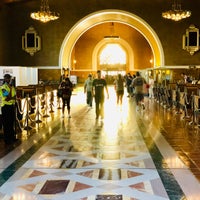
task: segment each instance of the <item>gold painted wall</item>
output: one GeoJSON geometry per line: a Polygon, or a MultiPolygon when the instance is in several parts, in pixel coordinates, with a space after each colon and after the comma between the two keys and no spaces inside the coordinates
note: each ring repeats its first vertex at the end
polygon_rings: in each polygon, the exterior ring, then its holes
{"type": "MultiPolygon", "coordinates": [[[[193,1],[187,0],[183,1],[183,7],[189,9],[193,12],[191,17],[180,22],[175,22],[161,18],[161,12],[171,8],[171,2],[166,1],[150,0],[135,1],[129,0],[108,0],[95,1],[91,0],[83,1],[75,0],[71,1],[61,0],[57,1],[49,0],[50,10],[57,11],[61,14],[59,20],[44,24],[33,20],[29,17],[30,12],[40,10],[40,1],[22,1],[3,5],[0,10],[0,30],[0,66],[24,66],[49,67],[54,66],[58,67],[59,63],[59,57],[61,46],[65,37],[73,26],[80,20],[94,12],[107,9],[114,9],[121,10],[132,13],[136,15],[149,24],[156,33],[162,45],[164,51],[165,65],[170,66],[200,65],[200,52],[196,53],[192,56],[187,52],[182,49],[182,36],[187,28],[194,23],[196,27],[200,28],[199,14],[200,0],[194,0],[193,1]],[[32,25],[36,29],[42,40],[42,49],[33,56],[31,56],[21,49],[21,38],[25,30],[32,25]]],[[[80,67],[80,69],[85,68],[90,70],[91,63],[90,56],[95,43],[95,38],[91,38],[86,42],[82,43],[77,43],[75,54],[77,61],[76,65],[80,67]],[[87,51],[88,56],[83,55],[87,51]]],[[[135,65],[137,67],[146,67],[148,62],[149,52],[146,52],[146,48],[141,47],[142,41],[139,46],[133,41],[129,41],[137,47],[135,65]]],[[[104,32],[107,31],[103,29],[100,31],[104,32]]],[[[121,29],[122,33],[125,29],[121,29]]],[[[127,31],[127,39],[129,36],[127,31]]],[[[96,34],[100,36],[102,34],[96,34]]]]}
{"type": "MultiPolygon", "coordinates": [[[[94,50],[94,49],[98,42],[104,40],[104,36],[108,36],[112,34],[110,33],[109,24],[111,23],[105,23],[94,27],[90,30],[83,34],[76,43],[74,50],[73,56],[76,61],[76,66],[72,69],[83,70],[92,70],[92,54],[94,50]],[[101,30],[106,30],[104,31],[101,30]]],[[[139,32],[132,28],[128,26],[123,24],[115,23],[115,31],[114,35],[120,36],[120,38],[124,40],[130,45],[134,55],[134,68],[137,69],[141,69],[148,68],[152,67],[150,61],[152,57],[152,51],[147,41],[146,40],[139,32]]],[[[127,56],[129,56],[130,52],[127,52],[127,56]]]]}

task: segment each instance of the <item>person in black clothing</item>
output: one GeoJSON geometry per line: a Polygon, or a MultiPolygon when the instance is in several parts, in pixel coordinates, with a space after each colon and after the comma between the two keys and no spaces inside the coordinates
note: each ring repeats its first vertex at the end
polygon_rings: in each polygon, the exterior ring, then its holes
{"type": "Polygon", "coordinates": [[[1,101],[2,120],[4,135],[4,139],[6,144],[10,144],[13,142],[17,141],[15,127],[15,106],[16,90],[13,84],[12,78],[10,74],[5,74],[4,77],[4,84],[1,86],[0,91],[2,102],[1,101]]]}
{"type": "Polygon", "coordinates": [[[73,85],[69,78],[65,78],[61,83],[59,86],[59,89],[63,90],[62,91],[62,98],[61,96],[63,104],[62,107],[62,117],[64,117],[65,105],[67,105],[68,115],[69,118],[71,118],[70,111],[70,105],[71,97],[73,89],[73,85]]]}
{"type": "Polygon", "coordinates": [[[126,97],[131,97],[132,95],[132,89],[131,85],[132,81],[132,77],[130,73],[128,73],[125,77],[126,84],[128,96],[126,97]]]}
{"type": "Polygon", "coordinates": [[[104,93],[104,88],[106,91],[108,99],[109,97],[108,89],[107,87],[107,83],[105,79],[101,78],[101,72],[99,69],[97,72],[97,78],[93,80],[92,91],[93,91],[93,95],[95,99],[96,107],[96,119],[98,119],[100,115],[103,120],[104,116],[104,98],[105,100],[104,93]]]}

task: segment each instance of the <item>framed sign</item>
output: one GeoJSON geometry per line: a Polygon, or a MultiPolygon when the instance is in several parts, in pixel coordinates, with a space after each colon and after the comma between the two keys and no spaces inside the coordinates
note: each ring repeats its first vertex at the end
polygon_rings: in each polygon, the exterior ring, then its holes
{"type": "Polygon", "coordinates": [[[194,26],[195,25],[190,25],[190,26],[187,30],[186,28],[186,32],[183,36],[183,49],[187,51],[192,55],[197,51],[199,50],[199,29],[194,26]]]}
{"type": "Polygon", "coordinates": [[[22,37],[22,49],[28,53],[32,56],[35,54],[33,53],[35,53],[41,49],[41,40],[34,28],[32,26],[30,27],[25,31],[25,35],[23,36],[22,37]]]}

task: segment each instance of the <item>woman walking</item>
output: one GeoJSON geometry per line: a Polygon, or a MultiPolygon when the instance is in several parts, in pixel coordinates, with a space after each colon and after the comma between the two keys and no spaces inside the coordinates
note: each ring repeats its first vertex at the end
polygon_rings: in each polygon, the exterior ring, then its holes
{"type": "Polygon", "coordinates": [[[63,90],[62,91],[62,104],[63,102],[62,109],[62,117],[64,117],[65,106],[67,106],[68,116],[68,118],[71,118],[70,111],[70,105],[71,97],[73,89],[73,85],[69,78],[68,77],[64,79],[61,83],[59,87],[59,89],[63,90]]]}
{"type": "Polygon", "coordinates": [[[115,81],[114,80],[115,91],[116,89],[117,103],[118,104],[122,105],[122,101],[124,93],[124,80],[121,75],[122,74],[118,74],[118,75],[115,81]]]}

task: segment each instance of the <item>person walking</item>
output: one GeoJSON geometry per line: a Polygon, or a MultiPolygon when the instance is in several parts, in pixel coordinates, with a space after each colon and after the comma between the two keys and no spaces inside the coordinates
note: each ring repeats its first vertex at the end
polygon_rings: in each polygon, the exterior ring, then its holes
{"type": "Polygon", "coordinates": [[[115,89],[117,98],[117,104],[118,104],[122,105],[122,101],[124,93],[124,80],[121,75],[122,74],[118,74],[118,75],[115,81],[114,82],[115,89]]]}
{"type": "Polygon", "coordinates": [[[96,119],[98,119],[100,115],[102,120],[104,117],[104,102],[105,98],[104,93],[104,89],[105,89],[107,94],[107,98],[109,98],[108,88],[107,87],[107,83],[105,79],[101,78],[101,72],[99,69],[97,72],[97,78],[93,80],[92,90],[94,98],[95,98],[96,110],[96,119]]]}
{"type": "Polygon", "coordinates": [[[71,97],[73,89],[73,85],[69,78],[68,77],[64,79],[59,86],[59,89],[63,90],[62,91],[62,116],[64,119],[65,106],[67,106],[68,116],[68,118],[71,118],[70,111],[70,107],[71,109],[70,105],[71,97]]]}
{"type": "Polygon", "coordinates": [[[88,106],[92,108],[93,97],[92,94],[92,87],[93,81],[91,73],[90,75],[89,73],[88,78],[85,82],[84,85],[84,93],[86,93],[86,102],[88,106]]]}
{"type": "Polygon", "coordinates": [[[128,96],[126,97],[131,97],[132,95],[132,89],[131,85],[132,81],[132,77],[130,73],[128,73],[125,77],[126,85],[128,96]]]}
{"type": "Polygon", "coordinates": [[[2,99],[1,106],[2,116],[2,120],[4,136],[4,140],[6,144],[10,144],[16,141],[17,140],[16,136],[15,125],[15,106],[16,90],[14,85],[13,84],[10,74],[5,74],[4,77],[4,82],[0,89],[1,99],[2,99]]]}
{"type": "Polygon", "coordinates": [[[144,110],[145,109],[144,100],[144,93],[143,88],[144,90],[144,84],[146,84],[146,80],[141,76],[139,72],[136,72],[136,78],[132,80],[131,86],[134,87],[135,96],[136,104],[136,109],[138,112],[141,106],[144,110]]]}
{"type": "Polygon", "coordinates": [[[150,76],[149,79],[149,98],[154,98],[154,91],[153,93],[154,85],[154,80],[152,76],[150,76]]]}

